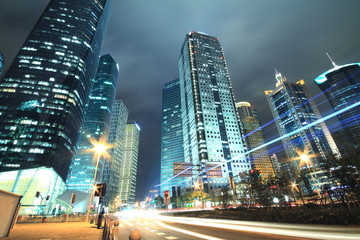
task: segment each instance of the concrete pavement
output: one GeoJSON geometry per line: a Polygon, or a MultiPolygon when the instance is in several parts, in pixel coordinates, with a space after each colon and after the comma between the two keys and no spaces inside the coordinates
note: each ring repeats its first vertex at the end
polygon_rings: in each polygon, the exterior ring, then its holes
{"type": "Polygon", "coordinates": [[[16,224],[10,232],[9,237],[3,239],[6,240],[10,240],[14,239],[19,240],[43,240],[66,239],[72,239],[83,240],[88,239],[97,240],[97,239],[101,240],[103,229],[97,229],[96,225],[83,222],[70,222],[68,223],[32,223],[16,224]]]}

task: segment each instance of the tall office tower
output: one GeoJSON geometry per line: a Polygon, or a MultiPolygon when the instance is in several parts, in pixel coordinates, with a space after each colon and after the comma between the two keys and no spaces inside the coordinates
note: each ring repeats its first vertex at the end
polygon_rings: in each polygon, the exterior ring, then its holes
{"type": "MultiPolygon", "coordinates": [[[[350,108],[337,116],[342,126],[343,130],[351,142],[353,146],[360,147],[360,106],[350,107],[352,105],[360,102],[360,63],[355,63],[338,66],[333,62],[334,68],[331,69],[325,72],[315,79],[315,82],[324,93],[333,108],[334,112],[347,108],[350,108]]],[[[346,143],[343,141],[338,143],[339,147],[343,148],[346,143]]]]}
{"type": "Polygon", "coordinates": [[[106,183],[106,193],[104,197],[104,201],[107,206],[112,206],[114,199],[119,195],[120,175],[119,177],[120,171],[124,143],[125,137],[125,132],[128,116],[128,110],[122,100],[116,100],[113,108],[111,118],[110,129],[108,137],[108,144],[112,146],[108,151],[108,152],[111,157],[106,159],[103,174],[102,182],[106,183]]]}
{"type": "MultiPolygon", "coordinates": [[[[304,154],[308,155],[311,161],[308,165],[315,167],[319,184],[323,183],[327,181],[322,173],[322,166],[328,154],[338,155],[338,151],[334,141],[329,132],[324,122],[315,125],[306,129],[306,125],[310,124],[322,118],[315,104],[310,98],[303,79],[295,83],[290,82],[277,71],[275,75],[277,81],[275,90],[264,91],[266,96],[275,121],[276,125],[281,136],[286,136],[282,141],[289,161],[290,160],[299,160],[304,154]]],[[[297,165],[300,162],[294,161],[297,165]]]]}
{"type": "Polygon", "coordinates": [[[281,170],[281,166],[276,155],[277,154],[274,154],[270,156],[270,160],[272,165],[272,167],[274,171],[275,175],[279,175],[281,170]]]}
{"type": "Polygon", "coordinates": [[[4,57],[0,51],[0,77],[2,73],[4,68],[4,57]]]}
{"type": "Polygon", "coordinates": [[[35,181],[42,172],[37,170],[42,167],[46,168],[48,179],[57,179],[60,175],[61,181],[65,181],[78,137],[79,131],[84,119],[85,108],[96,71],[110,12],[110,0],[51,0],[19,52],[0,84],[0,172],[11,173],[14,180],[12,188],[7,188],[11,191],[23,194],[18,188],[21,182],[25,182],[26,193],[30,196],[24,196],[22,201],[24,205],[33,205],[36,190],[54,197],[49,186],[63,187],[65,182],[61,184],[46,185],[40,181],[35,181]]]}
{"type": "MultiPolygon", "coordinates": [[[[84,124],[80,132],[79,142],[77,142],[77,151],[75,156],[73,157],[66,183],[69,189],[90,193],[92,186],[97,164],[97,157],[94,151],[90,150],[94,148],[94,143],[101,141],[106,141],[110,125],[111,113],[115,99],[119,71],[118,66],[114,59],[108,54],[101,57],[99,63],[90,97],[90,101],[87,107],[84,124]]],[[[102,178],[102,173],[106,156],[103,154],[99,159],[96,182],[100,182],[102,178]]]]}
{"type": "MultiPolygon", "coordinates": [[[[247,150],[250,151],[260,146],[265,144],[264,137],[259,118],[256,110],[250,103],[246,102],[236,102],[236,108],[239,114],[242,132],[244,136],[244,141],[247,147],[247,150]]],[[[248,157],[253,168],[260,171],[262,181],[266,181],[276,176],[275,175],[274,170],[271,164],[270,158],[268,152],[267,147],[263,147],[248,154],[248,157]]]]}
{"type": "Polygon", "coordinates": [[[184,179],[180,176],[175,178],[174,176],[181,171],[181,166],[183,166],[184,160],[183,140],[182,123],[181,113],[180,82],[178,78],[164,84],[162,91],[162,124],[161,159],[161,178],[160,193],[162,193],[166,190],[171,190],[175,186],[182,186],[182,182],[184,179]]]}
{"type": "Polygon", "coordinates": [[[120,170],[120,174],[119,201],[120,199],[124,205],[130,204],[129,205],[133,204],[135,200],[136,182],[137,169],[138,153],[140,132],[140,128],[138,124],[134,121],[129,121],[126,126],[125,134],[125,138],[123,148],[123,155],[120,170]]]}
{"type": "Polygon", "coordinates": [[[236,176],[241,172],[247,171],[251,168],[249,162],[245,159],[243,142],[241,136],[239,120],[236,113],[234,96],[223,50],[217,38],[203,33],[195,32],[190,32],[186,37],[182,47],[179,59],[179,71],[180,77],[181,99],[184,141],[184,155],[185,161],[193,165],[194,180],[196,180],[195,176],[199,173],[197,165],[202,173],[202,181],[208,184],[210,189],[225,186],[229,186],[229,178],[236,176]]]}

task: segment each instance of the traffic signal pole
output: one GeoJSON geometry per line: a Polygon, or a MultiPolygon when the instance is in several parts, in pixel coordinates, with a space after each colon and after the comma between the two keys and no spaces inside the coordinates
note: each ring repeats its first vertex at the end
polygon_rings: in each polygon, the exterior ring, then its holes
{"type": "Polygon", "coordinates": [[[73,199],[73,195],[74,195],[72,192],[71,198],[69,204],[69,209],[68,210],[66,222],[68,221],[69,214],[71,206],[73,199]]]}

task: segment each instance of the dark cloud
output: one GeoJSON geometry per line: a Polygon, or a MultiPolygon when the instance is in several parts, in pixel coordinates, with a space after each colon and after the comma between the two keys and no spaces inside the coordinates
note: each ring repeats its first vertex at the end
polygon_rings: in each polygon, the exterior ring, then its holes
{"type": "MultiPolygon", "coordinates": [[[[287,0],[225,0],[221,1],[211,0],[184,0],[180,1],[156,0],[149,1],[139,0],[113,0],[111,17],[103,49],[103,53],[110,53],[120,65],[120,76],[117,97],[123,99],[130,111],[130,118],[138,121],[142,128],[138,167],[139,171],[137,197],[141,198],[159,181],[160,163],[161,101],[161,88],[164,83],[176,78],[178,74],[178,57],[185,34],[192,30],[204,32],[219,37],[224,50],[237,101],[249,101],[258,109],[263,123],[271,120],[271,114],[264,95],[264,90],[275,88],[274,72],[276,68],[291,81],[304,79],[312,96],[320,92],[313,82],[314,78],[331,67],[330,63],[326,57],[325,52],[329,52],[338,64],[360,62],[360,39],[359,16],[360,1],[356,0],[341,1],[337,0],[287,0]]],[[[2,4],[0,11],[0,49],[8,60],[12,60],[48,2],[44,0],[12,0],[2,4]]],[[[272,124],[266,131],[268,138],[273,138],[272,124]]],[[[329,106],[324,103],[319,109],[325,113],[329,106]]],[[[317,102],[325,100],[321,97],[317,102]]]]}

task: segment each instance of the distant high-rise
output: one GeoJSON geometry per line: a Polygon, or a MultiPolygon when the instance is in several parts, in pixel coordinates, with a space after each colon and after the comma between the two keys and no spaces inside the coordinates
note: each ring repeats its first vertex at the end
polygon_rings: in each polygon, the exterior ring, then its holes
{"type": "MultiPolygon", "coordinates": [[[[355,63],[338,66],[333,63],[335,67],[325,72],[315,79],[315,82],[324,93],[333,108],[334,112],[344,109],[360,101],[360,63],[355,63]]],[[[339,119],[346,136],[350,138],[351,144],[349,145],[360,147],[360,106],[356,106],[342,113],[337,115],[338,119],[339,119]]],[[[346,142],[339,142],[338,146],[342,148],[346,142]]]]}
{"type": "Polygon", "coordinates": [[[181,111],[180,83],[178,78],[164,84],[162,91],[162,113],[161,158],[161,182],[160,191],[161,195],[165,190],[171,190],[173,186],[182,186],[182,182],[184,179],[180,177],[171,178],[176,175],[177,167],[182,165],[179,163],[184,163],[183,135],[181,111]]]}
{"type": "Polygon", "coordinates": [[[108,151],[110,158],[106,159],[103,174],[102,182],[106,183],[106,194],[104,198],[105,205],[112,206],[115,198],[119,195],[120,179],[121,162],[122,160],[126,126],[128,117],[128,110],[122,100],[116,100],[113,108],[111,118],[110,129],[108,137],[108,144],[112,146],[108,151]]]}
{"type": "Polygon", "coordinates": [[[4,68],[4,57],[0,51],[0,77],[2,73],[4,68]]]}
{"type": "Polygon", "coordinates": [[[241,172],[250,170],[250,165],[246,158],[240,130],[239,120],[236,113],[234,96],[223,50],[217,38],[203,33],[195,32],[190,32],[186,37],[182,47],[179,59],[179,68],[180,80],[183,129],[184,153],[185,162],[192,164],[194,177],[201,171],[202,181],[207,184],[211,189],[223,186],[229,186],[229,177],[237,176],[241,172]]]}
{"type": "MultiPolygon", "coordinates": [[[[235,104],[239,115],[241,124],[242,132],[244,136],[244,141],[246,144],[248,152],[256,148],[265,144],[263,133],[258,115],[256,110],[250,103],[246,102],[239,102],[235,104]]],[[[248,154],[252,168],[256,169],[260,171],[262,180],[265,181],[270,179],[275,176],[274,170],[272,166],[268,152],[267,147],[263,147],[248,154]]]]}
{"type": "Polygon", "coordinates": [[[305,126],[312,123],[321,118],[321,116],[316,106],[310,98],[303,79],[295,83],[290,82],[277,71],[275,76],[277,81],[275,90],[264,91],[266,96],[276,124],[281,137],[287,135],[282,140],[289,161],[290,160],[299,160],[301,155],[307,154],[311,160],[311,164],[318,172],[317,178],[319,183],[328,181],[324,177],[320,172],[326,159],[327,155],[331,154],[338,155],[338,151],[334,141],[329,132],[324,122],[320,123],[308,128],[302,129],[305,126]]]}
{"type": "MultiPolygon", "coordinates": [[[[117,86],[119,69],[117,64],[111,56],[108,54],[101,57],[99,63],[90,97],[90,101],[87,107],[84,124],[81,131],[79,140],[77,143],[77,152],[72,161],[66,183],[69,189],[72,189],[84,192],[91,192],[96,165],[98,160],[94,158],[94,151],[89,151],[94,148],[94,141],[106,140],[108,135],[111,117],[111,113],[115,99],[116,90],[117,86]]],[[[97,177],[96,182],[100,182],[102,178],[102,172],[106,155],[99,158],[97,177]]]]}
{"type": "Polygon", "coordinates": [[[119,198],[123,204],[133,204],[135,200],[136,184],[137,167],[138,157],[139,139],[140,135],[140,128],[138,124],[134,121],[129,121],[126,126],[125,135],[125,140],[123,146],[123,154],[121,163],[119,181],[120,181],[119,194],[119,198]]]}
{"type": "MultiPolygon", "coordinates": [[[[88,101],[93,79],[95,75],[110,13],[110,0],[51,0],[25,42],[0,84],[0,172],[9,172],[14,173],[13,178],[14,187],[10,187],[10,191],[17,192],[17,186],[21,187],[19,181],[28,181],[28,188],[26,192],[34,201],[36,189],[44,189],[43,194],[48,194],[53,198],[58,195],[52,194],[61,185],[54,182],[45,186],[41,181],[34,181],[39,175],[44,176],[44,172],[38,171],[41,167],[48,169],[47,175],[50,180],[50,175],[57,179],[57,173],[64,182],[74,153],[79,131],[84,119],[85,107],[88,101]],[[29,186],[35,184],[33,188],[29,186]]],[[[31,199],[23,205],[34,205],[31,199]]]]}

